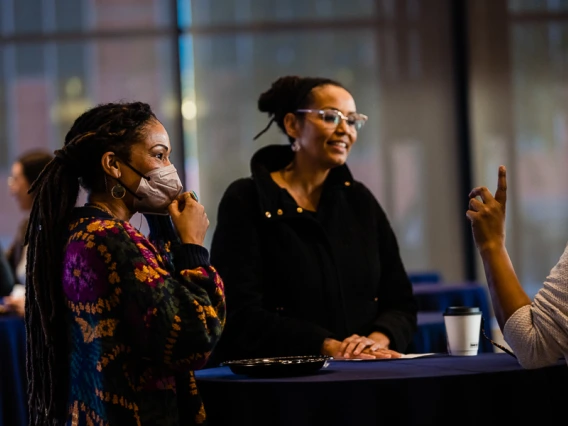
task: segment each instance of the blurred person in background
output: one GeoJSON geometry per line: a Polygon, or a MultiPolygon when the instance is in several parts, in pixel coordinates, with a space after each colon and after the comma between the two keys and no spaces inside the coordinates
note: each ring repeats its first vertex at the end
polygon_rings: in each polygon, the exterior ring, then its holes
{"type": "Polygon", "coordinates": [[[505,241],[507,189],[506,170],[505,166],[500,166],[498,173],[498,183],[494,197],[486,187],[476,187],[469,194],[470,200],[466,215],[470,219],[474,240],[482,260],[496,318],[505,340],[511,348],[523,368],[539,368],[554,364],[563,356],[568,364],[568,245],[532,301],[521,286],[507,251],[505,241]]]}
{"type": "Polygon", "coordinates": [[[25,241],[28,245],[27,292],[25,311],[27,342],[29,425],[158,425],[169,426],[206,424],[206,415],[192,372],[205,364],[223,329],[225,311],[223,282],[209,262],[209,254],[203,243],[209,223],[204,207],[183,188],[175,167],[170,161],[171,147],[168,134],[147,103],[106,103],[90,109],[77,118],[65,138],[65,143],[32,186],[36,193],[25,241]],[[135,213],[144,213],[150,230],[148,239],[129,222],[135,213]],[[88,202],[84,206],[76,207],[80,186],[87,190],[88,202]]]}
{"type": "Polygon", "coordinates": [[[386,214],[370,191],[353,177],[345,162],[367,117],[358,112],[352,95],[339,83],[330,79],[286,76],[277,80],[258,100],[258,108],[269,115],[270,123],[255,139],[267,130],[274,121],[289,140],[289,145],[272,145],[260,149],[251,159],[251,177],[239,179],[228,187],[219,205],[217,226],[212,241],[211,256],[226,284],[228,316],[226,329],[213,355],[212,363],[235,359],[276,356],[327,355],[339,358],[399,358],[410,342],[417,327],[417,307],[410,282],[400,257],[397,241],[386,214]]]}
{"type": "MultiPolygon", "coordinates": [[[[12,291],[14,284],[14,278],[6,257],[1,246],[0,247],[0,297],[9,295],[12,291]]],[[[5,307],[2,307],[2,311],[6,311],[5,307]]]]}
{"type": "Polygon", "coordinates": [[[14,197],[20,210],[26,215],[16,229],[16,235],[6,253],[7,259],[15,279],[15,284],[9,296],[5,297],[3,301],[5,310],[14,312],[23,316],[24,312],[25,296],[25,286],[26,258],[27,248],[24,243],[24,236],[27,228],[29,215],[31,210],[34,198],[34,194],[27,193],[32,185],[46,165],[52,160],[53,156],[47,151],[40,149],[26,152],[22,155],[13,163],[10,176],[8,182],[9,190],[14,197]]]}

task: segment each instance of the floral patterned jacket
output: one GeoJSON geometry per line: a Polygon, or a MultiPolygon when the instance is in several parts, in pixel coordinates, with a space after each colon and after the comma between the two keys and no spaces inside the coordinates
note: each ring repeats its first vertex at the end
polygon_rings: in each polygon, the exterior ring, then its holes
{"type": "Polygon", "coordinates": [[[192,372],[204,366],[223,329],[225,318],[225,300],[222,280],[209,263],[207,250],[201,246],[179,243],[168,216],[147,216],[151,236],[148,240],[130,224],[113,218],[97,208],[83,207],[76,210],[64,256],[62,282],[68,308],[70,328],[70,382],[67,425],[96,425],[125,426],[136,425],[169,426],[206,424],[205,413],[192,372]]]}

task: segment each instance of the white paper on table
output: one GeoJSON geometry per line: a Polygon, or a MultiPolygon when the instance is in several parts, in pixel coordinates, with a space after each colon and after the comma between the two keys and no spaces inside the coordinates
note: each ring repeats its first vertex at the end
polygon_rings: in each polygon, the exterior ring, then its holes
{"type": "Polygon", "coordinates": [[[359,361],[357,362],[364,361],[370,361],[374,362],[381,361],[394,361],[400,359],[409,359],[427,356],[434,355],[437,353],[420,353],[418,354],[402,354],[401,358],[387,358],[365,359],[338,359],[332,358],[331,361],[348,361],[346,362],[355,361],[359,361]]]}
{"type": "Polygon", "coordinates": [[[426,356],[435,355],[435,353],[420,353],[418,354],[402,354],[402,358],[414,358],[426,356]]]}

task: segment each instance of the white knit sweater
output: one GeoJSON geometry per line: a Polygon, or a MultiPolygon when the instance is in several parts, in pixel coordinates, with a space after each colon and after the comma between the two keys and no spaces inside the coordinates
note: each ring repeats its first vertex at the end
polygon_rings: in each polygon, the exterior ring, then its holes
{"type": "Polygon", "coordinates": [[[531,304],[518,309],[506,322],[503,332],[504,338],[517,357],[520,364],[525,368],[538,368],[553,364],[563,356],[568,363],[568,245],[559,261],[552,270],[531,304]]]}

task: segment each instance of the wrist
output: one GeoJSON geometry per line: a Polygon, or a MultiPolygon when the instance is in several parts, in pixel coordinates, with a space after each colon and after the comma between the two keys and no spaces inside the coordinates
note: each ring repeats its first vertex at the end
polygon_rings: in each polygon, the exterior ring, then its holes
{"type": "Polygon", "coordinates": [[[209,254],[206,248],[200,245],[188,243],[190,244],[182,244],[174,249],[173,256],[175,265],[177,270],[190,269],[195,269],[201,267],[205,267],[210,265],[209,260],[209,254]]]}
{"type": "Polygon", "coordinates": [[[203,241],[199,241],[198,239],[190,237],[184,237],[180,236],[180,241],[184,244],[192,244],[201,246],[203,245],[203,241]]]}
{"type": "Polygon", "coordinates": [[[479,253],[482,258],[489,257],[498,253],[502,253],[505,249],[505,245],[503,240],[498,242],[489,242],[479,246],[478,249],[479,253]]]}

